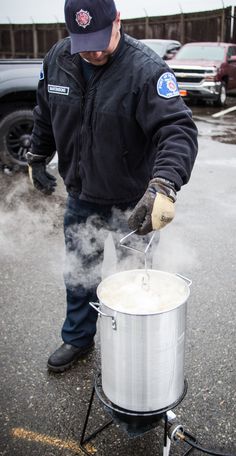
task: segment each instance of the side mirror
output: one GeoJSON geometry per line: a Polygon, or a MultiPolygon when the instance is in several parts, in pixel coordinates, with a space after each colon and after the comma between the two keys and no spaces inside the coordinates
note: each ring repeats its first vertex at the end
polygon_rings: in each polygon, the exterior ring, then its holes
{"type": "Polygon", "coordinates": [[[177,54],[181,47],[181,45],[176,43],[172,43],[168,45],[167,46],[164,56],[164,60],[169,60],[175,57],[176,53],[177,54]]]}
{"type": "Polygon", "coordinates": [[[170,50],[172,51],[167,51],[164,58],[165,60],[169,60],[173,58],[176,54],[178,51],[176,50],[170,50]]]}
{"type": "Polygon", "coordinates": [[[164,57],[164,60],[170,60],[173,56],[174,55],[170,52],[167,52],[164,57]]]}
{"type": "Polygon", "coordinates": [[[236,55],[234,56],[232,56],[228,58],[228,63],[236,63],[236,55]]]}

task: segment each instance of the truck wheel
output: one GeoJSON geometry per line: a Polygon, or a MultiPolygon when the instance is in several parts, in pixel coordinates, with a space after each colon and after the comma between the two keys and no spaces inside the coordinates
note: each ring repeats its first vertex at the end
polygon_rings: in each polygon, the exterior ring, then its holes
{"type": "Polygon", "coordinates": [[[221,107],[225,106],[226,102],[227,95],[226,92],[226,86],[225,82],[222,82],[221,85],[220,90],[220,94],[219,92],[218,98],[214,103],[215,106],[221,107]]]}
{"type": "Polygon", "coordinates": [[[30,138],[33,126],[33,114],[32,110],[18,110],[7,114],[0,122],[0,160],[6,165],[12,166],[17,165],[22,169],[26,169],[27,165],[26,158],[26,154],[30,148],[30,138]]]}

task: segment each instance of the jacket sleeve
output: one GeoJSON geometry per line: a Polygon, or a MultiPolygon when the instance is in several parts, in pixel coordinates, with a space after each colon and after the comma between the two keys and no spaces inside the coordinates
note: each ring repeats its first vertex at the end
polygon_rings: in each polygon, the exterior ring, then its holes
{"type": "MultiPolygon", "coordinates": [[[[174,74],[167,66],[163,66],[162,70],[144,85],[136,113],[136,118],[144,133],[151,141],[155,149],[154,166],[152,172],[152,178],[157,177],[161,177],[174,182],[177,191],[182,185],[186,184],[189,180],[196,157],[198,149],[197,138],[197,129],[193,121],[191,111],[185,104],[179,95],[175,96],[166,97],[158,93],[158,84],[162,75],[168,72],[174,74]]],[[[171,95],[168,92],[167,96],[171,95]]]]}
{"type": "Polygon", "coordinates": [[[34,117],[34,125],[31,138],[31,144],[33,154],[41,155],[47,158],[53,155],[56,149],[56,147],[52,128],[48,97],[47,84],[47,55],[44,60],[40,75],[40,79],[38,84],[37,95],[37,105],[34,109],[33,113],[34,117]]]}

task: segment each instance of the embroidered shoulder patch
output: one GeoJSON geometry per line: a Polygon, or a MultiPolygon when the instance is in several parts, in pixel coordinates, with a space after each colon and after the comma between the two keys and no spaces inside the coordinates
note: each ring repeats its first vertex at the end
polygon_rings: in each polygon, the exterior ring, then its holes
{"type": "Polygon", "coordinates": [[[165,98],[169,99],[170,98],[179,96],[179,91],[177,82],[175,76],[170,72],[166,72],[161,75],[157,82],[157,92],[159,96],[165,98]]]}

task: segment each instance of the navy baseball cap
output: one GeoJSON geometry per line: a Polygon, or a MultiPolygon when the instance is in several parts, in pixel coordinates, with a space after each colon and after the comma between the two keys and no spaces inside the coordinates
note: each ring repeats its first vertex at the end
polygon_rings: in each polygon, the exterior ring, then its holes
{"type": "Polygon", "coordinates": [[[67,28],[71,38],[71,54],[82,52],[95,51],[103,51],[108,47],[110,40],[112,31],[113,23],[116,17],[117,12],[115,4],[113,0],[65,0],[65,20],[67,28]]]}

